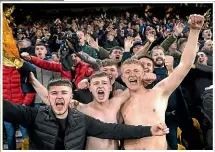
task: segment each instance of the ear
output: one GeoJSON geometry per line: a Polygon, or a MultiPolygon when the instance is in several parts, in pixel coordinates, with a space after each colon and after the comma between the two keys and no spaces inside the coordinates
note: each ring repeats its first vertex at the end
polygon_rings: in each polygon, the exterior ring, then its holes
{"type": "Polygon", "coordinates": [[[92,92],[90,83],[89,82],[89,87],[88,88],[90,92],[92,92]]]}

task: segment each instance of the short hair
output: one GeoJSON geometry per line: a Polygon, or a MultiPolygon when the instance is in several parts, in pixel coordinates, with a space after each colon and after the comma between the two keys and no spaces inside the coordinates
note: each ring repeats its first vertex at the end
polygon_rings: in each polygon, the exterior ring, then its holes
{"type": "Polygon", "coordinates": [[[150,55],[152,56],[154,50],[160,49],[161,50],[164,52],[165,52],[164,48],[162,46],[158,45],[159,46],[154,46],[151,51],[150,55]]]}
{"type": "Polygon", "coordinates": [[[134,64],[141,65],[139,66],[143,67],[143,64],[141,63],[142,62],[136,59],[128,59],[124,61],[122,65],[122,67],[125,65],[134,64]]]}
{"type": "Polygon", "coordinates": [[[46,47],[44,43],[40,42],[36,44],[35,47],[38,46],[42,46],[46,47]]]}
{"type": "Polygon", "coordinates": [[[112,66],[116,66],[117,69],[119,67],[117,62],[112,59],[105,59],[101,61],[100,69],[101,67],[112,66]]]}
{"type": "Polygon", "coordinates": [[[47,89],[50,90],[50,87],[55,86],[67,86],[71,88],[72,90],[73,86],[71,82],[71,81],[68,80],[63,78],[57,78],[55,79],[50,80],[48,84],[47,89]]]}
{"type": "Polygon", "coordinates": [[[138,61],[139,60],[143,58],[146,58],[152,61],[153,65],[154,63],[154,62],[152,58],[150,56],[146,55],[141,55],[143,56],[138,57],[138,61]]]}
{"type": "Polygon", "coordinates": [[[58,53],[57,52],[54,52],[50,55],[55,55],[59,58],[60,58],[58,53]]]}
{"type": "Polygon", "coordinates": [[[124,49],[122,47],[116,46],[111,48],[110,49],[110,53],[108,54],[112,54],[113,50],[117,49],[118,50],[122,50],[120,51],[124,52],[124,49]]]}
{"type": "Polygon", "coordinates": [[[110,79],[107,73],[106,73],[102,71],[98,71],[94,73],[89,77],[89,82],[93,81],[92,80],[92,79],[100,77],[107,77],[110,81],[110,79]]]}

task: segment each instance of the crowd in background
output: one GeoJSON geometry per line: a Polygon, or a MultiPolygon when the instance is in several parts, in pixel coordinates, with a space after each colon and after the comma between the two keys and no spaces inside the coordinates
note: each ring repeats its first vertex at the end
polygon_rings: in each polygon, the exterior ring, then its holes
{"type": "MultiPolygon", "coordinates": [[[[92,101],[93,97],[88,88],[87,78],[96,71],[100,70],[106,72],[110,77],[113,87],[113,91],[110,97],[116,95],[118,90],[125,90],[126,86],[121,79],[120,66],[127,58],[135,58],[143,62],[144,72],[148,73],[152,72],[156,74],[157,79],[146,87],[151,88],[156,84],[167,76],[179,64],[181,55],[186,44],[189,33],[189,28],[187,21],[190,14],[183,16],[173,13],[165,13],[163,18],[156,17],[156,14],[151,15],[146,8],[140,16],[134,12],[120,12],[114,15],[110,15],[104,12],[93,15],[88,15],[75,18],[65,14],[65,17],[52,20],[39,20],[27,25],[12,23],[11,27],[19,49],[20,55],[27,52],[31,57],[30,61],[25,63],[27,68],[31,68],[35,66],[35,75],[42,85],[47,86],[50,79],[62,77],[70,80],[74,85],[74,99],[82,103],[86,104],[92,101]],[[78,36],[80,46],[83,54],[74,52],[71,55],[71,67],[63,56],[61,51],[64,41],[64,37],[69,33],[78,36]],[[152,54],[150,50],[156,50],[152,54]]],[[[212,149],[212,130],[213,120],[212,115],[213,107],[212,103],[213,99],[212,93],[213,59],[213,42],[212,33],[213,27],[212,20],[208,18],[205,22],[199,38],[199,43],[197,44],[199,48],[193,67],[181,84],[170,97],[166,114],[166,124],[170,128],[170,132],[167,136],[167,141],[171,149],[212,149]]],[[[43,106],[44,104],[41,98],[32,89],[28,89],[26,82],[26,74],[20,69],[20,80],[15,77],[12,82],[7,82],[7,78],[12,72],[3,67],[3,97],[14,103],[29,106],[43,106]],[[20,89],[10,93],[14,95],[12,97],[4,87],[10,83],[20,83],[20,89]],[[18,94],[22,94],[21,98],[18,94]]],[[[4,122],[5,131],[7,136],[8,149],[16,149],[14,131],[16,130],[12,124],[4,122]]],[[[23,138],[27,138],[27,131],[20,125],[23,138]]]]}

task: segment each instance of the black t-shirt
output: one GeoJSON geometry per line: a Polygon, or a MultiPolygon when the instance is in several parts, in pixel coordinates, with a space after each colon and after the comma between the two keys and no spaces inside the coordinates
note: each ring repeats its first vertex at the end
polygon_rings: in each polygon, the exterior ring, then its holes
{"type": "Polygon", "coordinates": [[[58,136],[56,144],[56,148],[54,149],[59,150],[65,150],[64,140],[65,136],[66,127],[67,123],[67,118],[63,119],[57,119],[59,129],[58,130],[58,136]]]}

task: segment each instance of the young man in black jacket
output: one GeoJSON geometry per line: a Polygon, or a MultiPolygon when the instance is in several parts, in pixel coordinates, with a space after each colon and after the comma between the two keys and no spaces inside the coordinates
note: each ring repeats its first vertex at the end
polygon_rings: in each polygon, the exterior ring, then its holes
{"type": "Polygon", "coordinates": [[[114,124],[104,123],[91,117],[77,111],[69,108],[70,101],[72,100],[72,85],[70,81],[63,79],[55,79],[49,82],[48,89],[48,99],[51,105],[43,108],[33,108],[17,105],[12,104],[4,100],[3,105],[3,119],[8,122],[20,124],[24,126],[29,129],[30,145],[30,149],[43,150],[65,150],[69,150],[74,149],[78,150],[84,149],[86,138],[88,136],[94,136],[99,138],[120,140],[121,139],[135,139],[150,136],[161,136],[168,133],[168,129],[165,124],[161,123],[152,127],[150,126],[131,126],[119,124],[114,124]]]}

